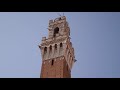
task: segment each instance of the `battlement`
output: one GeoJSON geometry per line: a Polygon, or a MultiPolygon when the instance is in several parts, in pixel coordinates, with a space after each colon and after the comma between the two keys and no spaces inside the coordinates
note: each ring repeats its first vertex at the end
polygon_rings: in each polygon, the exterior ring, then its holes
{"type": "Polygon", "coordinates": [[[49,20],[49,25],[52,25],[57,23],[66,22],[66,17],[64,16],[62,16],[53,20],[49,20]]]}
{"type": "Polygon", "coordinates": [[[45,41],[46,39],[46,37],[42,37],[42,41],[45,41]]]}

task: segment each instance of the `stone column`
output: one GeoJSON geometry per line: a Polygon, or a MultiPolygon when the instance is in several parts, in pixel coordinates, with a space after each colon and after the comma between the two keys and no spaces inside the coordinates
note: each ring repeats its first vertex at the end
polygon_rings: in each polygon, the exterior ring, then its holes
{"type": "Polygon", "coordinates": [[[56,54],[58,58],[60,55],[60,44],[58,42],[57,47],[57,54],[56,54]]]}
{"type": "Polygon", "coordinates": [[[46,59],[49,59],[49,45],[47,48],[47,52],[46,59]]]}
{"type": "Polygon", "coordinates": [[[65,55],[65,50],[67,46],[66,43],[63,43],[63,49],[61,53],[63,54],[61,55],[65,55]]]}
{"type": "Polygon", "coordinates": [[[43,61],[44,55],[44,49],[45,48],[41,47],[41,51],[42,59],[43,61]]]}
{"type": "Polygon", "coordinates": [[[54,48],[55,48],[53,44],[52,46],[52,52],[51,57],[55,58],[54,57],[54,48]]]}

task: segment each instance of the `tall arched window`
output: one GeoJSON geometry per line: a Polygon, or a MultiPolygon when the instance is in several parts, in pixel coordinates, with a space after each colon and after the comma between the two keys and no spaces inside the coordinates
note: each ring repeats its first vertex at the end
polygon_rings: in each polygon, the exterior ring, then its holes
{"type": "Polygon", "coordinates": [[[52,60],[51,65],[54,65],[54,60],[52,60]]]}
{"type": "Polygon", "coordinates": [[[56,34],[60,33],[59,32],[59,28],[57,26],[54,30],[54,37],[56,37],[56,34]]]}
{"type": "Polygon", "coordinates": [[[54,55],[56,58],[57,52],[57,44],[55,44],[54,51],[54,55]]]}
{"type": "Polygon", "coordinates": [[[57,50],[57,44],[55,44],[55,50],[57,50]]]}
{"type": "Polygon", "coordinates": [[[47,47],[45,47],[44,50],[44,54],[48,53],[47,52],[47,47]]]}
{"type": "Polygon", "coordinates": [[[61,44],[60,42],[60,48],[64,47],[63,46],[62,42],[61,44]]]}
{"type": "Polygon", "coordinates": [[[51,53],[52,51],[52,46],[50,44],[50,48],[49,49],[51,53]]]}
{"type": "Polygon", "coordinates": [[[60,43],[60,49],[59,54],[62,55],[63,45],[64,44],[60,43]]]}
{"type": "Polygon", "coordinates": [[[47,47],[45,47],[44,50],[44,59],[48,58],[46,57],[47,53],[47,47]]]}
{"type": "Polygon", "coordinates": [[[52,46],[50,44],[49,51],[49,57],[51,57],[52,51],[52,46]]]}

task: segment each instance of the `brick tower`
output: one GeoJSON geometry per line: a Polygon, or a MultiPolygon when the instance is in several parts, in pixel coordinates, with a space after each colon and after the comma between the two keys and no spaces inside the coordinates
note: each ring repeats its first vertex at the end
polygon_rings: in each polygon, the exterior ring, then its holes
{"type": "Polygon", "coordinates": [[[70,29],[66,20],[66,17],[64,16],[60,16],[62,17],[57,18],[54,20],[49,20],[49,24],[48,31],[49,33],[48,38],[44,37],[42,37],[42,42],[39,46],[40,50],[41,48],[42,62],[41,73],[40,78],[71,78],[71,70],[73,65],[75,61],[74,52],[74,48],[72,47],[72,43],[70,41],[70,29]]]}

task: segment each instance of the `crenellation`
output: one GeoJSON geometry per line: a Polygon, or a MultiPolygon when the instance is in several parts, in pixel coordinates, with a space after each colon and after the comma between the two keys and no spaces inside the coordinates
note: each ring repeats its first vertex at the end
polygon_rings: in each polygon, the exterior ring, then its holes
{"type": "Polygon", "coordinates": [[[43,78],[45,77],[52,78],[50,77],[58,78],[56,77],[66,78],[64,77],[70,78],[71,76],[71,70],[74,63],[74,60],[73,59],[75,58],[74,53],[74,48],[72,47],[72,43],[70,41],[70,30],[67,20],[66,22],[66,17],[64,16],[57,18],[53,20],[49,20],[48,32],[49,32],[48,38],[44,37],[42,37],[42,42],[39,46],[41,50],[42,60],[43,64],[42,65],[41,75],[39,75],[43,78]]]}

